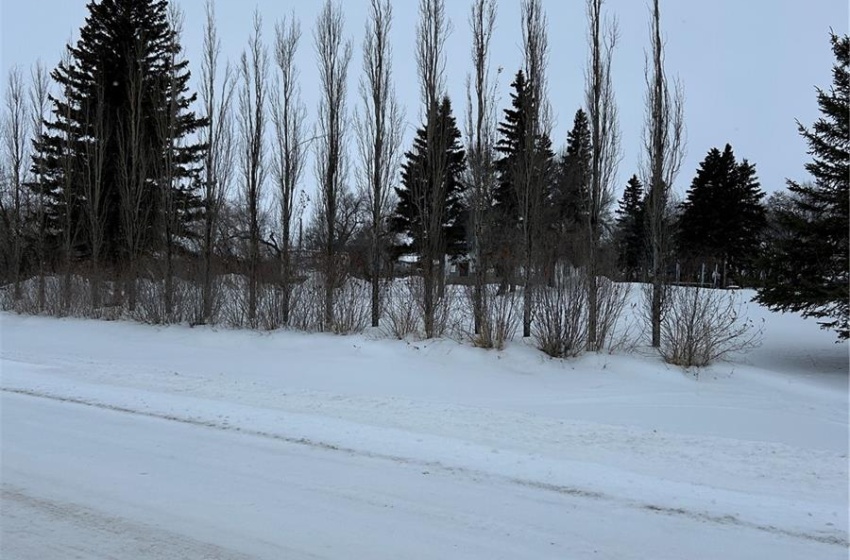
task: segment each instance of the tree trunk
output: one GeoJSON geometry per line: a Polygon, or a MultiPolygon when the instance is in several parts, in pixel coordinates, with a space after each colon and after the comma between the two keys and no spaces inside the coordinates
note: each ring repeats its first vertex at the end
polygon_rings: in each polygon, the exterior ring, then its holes
{"type": "Polygon", "coordinates": [[[170,234],[167,234],[166,249],[166,270],[164,284],[164,301],[166,321],[171,323],[174,319],[174,276],[172,239],[170,234]]]}
{"type": "Polygon", "coordinates": [[[380,281],[381,261],[378,243],[378,232],[373,229],[372,254],[371,293],[371,325],[375,328],[379,326],[380,314],[380,281]]]}
{"type": "Polygon", "coordinates": [[[598,334],[598,319],[599,303],[598,298],[599,294],[598,289],[598,282],[595,263],[594,261],[588,266],[587,290],[589,315],[588,316],[588,338],[586,348],[590,351],[597,351],[601,350],[598,334]]]}
{"type": "Polygon", "coordinates": [[[126,283],[126,289],[128,305],[128,310],[132,313],[136,311],[137,301],[137,267],[135,258],[131,256],[130,264],[128,270],[128,276],[125,281],[126,283]]]}
{"type": "Polygon", "coordinates": [[[473,310],[474,318],[474,335],[481,335],[484,312],[484,292],[486,284],[486,271],[482,271],[482,263],[479,256],[476,260],[475,264],[476,268],[474,272],[473,310]]]}
{"type": "Polygon", "coordinates": [[[283,247],[281,255],[282,261],[282,280],[281,284],[282,294],[281,309],[282,323],[289,327],[291,310],[292,275],[291,254],[291,245],[288,236],[283,239],[283,247]]]}
{"type": "Polygon", "coordinates": [[[533,297],[531,286],[531,266],[532,262],[529,254],[526,258],[524,274],[523,311],[523,337],[527,338],[531,336],[532,313],[533,297]]]}
{"type": "MultiPolygon", "coordinates": [[[[205,217],[204,238],[202,270],[202,322],[206,324],[211,323],[213,303],[212,268],[212,221],[211,217],[205,217]]],[[[208,207],[207,213],[211,212],[208,207]]]]}
{"type": "Polygon", "coordinates": [[[101,307],[101,274],[100,269],[99,260],[94,253],[92,257],[91,296],[91,304],[92,310],[96,315],[101,307]]]}
{"type": "Polygon", "coordinates": [[[664,288],[663,283],[658,276],[653,280],[652,287],[651,314],[651,345],[656,348],[660,347],[661,339],[661,327],[663,307],[663,294],[664,288]]]}
{"type": "Polygon", "coordinates": [[[424,322],[425,338],[433,338],[435,334],[434,292],[435,294],[433,260],[429,257],[424,264],[423,269],[423,287],[424,291],[423,298],[423,315],[424,322]]]}
{"type": "Polygon", "coordinates": [[[62,297],[61,299],[62,315],[67,315],[70,309],[72,293],[71,292],[71,263],[70,258],[66,258],[62,286],[62,297]]]}

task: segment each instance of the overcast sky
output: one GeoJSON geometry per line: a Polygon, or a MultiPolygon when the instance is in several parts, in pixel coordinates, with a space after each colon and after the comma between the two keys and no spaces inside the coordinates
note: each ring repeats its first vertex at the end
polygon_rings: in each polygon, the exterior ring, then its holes
{"type": "MultiPolygon", "coordinates": [[[[814,86],[830,87],[833,59],[828,40],[829,28],[844,35],[848,28],[848,0],[662,0],[662,24],[666,39],[668,75],[681,78],[686,96],[687,156],[675,190],[683,195],[708,149],[731,143],[738,158],[754,162],[764,189],[769,192],[784,187],[785,178],[805,179],[806,146],[796,133],[795,118],[808,125],[818,117],[814,86]]],[[[52,68],[60,59],[65,43],[76,38],[87,14],[86,0],[2,0],[2,71],[4,78],[14,64],[28,68],[39,58],[52,68]]],[[[638,170],[644,107],[644,53],[648,43],[648,6],[643,0],[608,0],[607,12],[619,19],[620,41],[614,60],[614,78],[623,142],[623,156],[619,174],[619,193],[628,177],[638,170]]],[[[582,105],[583,73],[587,57],[585,2],[581,0],[543,0],[549,23],[549,96],[557,119],[553,137],[554,146],[562,147],[576,109],[582,105]]],[[[255,5],[264,17],[266,41],[271,42],[275,21],[293,11],[301,21],[303,32],[299,61],[304,96],[313,118],[317,102],[317,75],[311,32],[321,0],[216,0],[224,53],[234,61],[247,43],[255,5]]],[[[397,92],[407,110],[408,140],[420,120],[420,107],[413,55],[417,0],[394,0],[393,47],[397,92]]],[[[471,70],[468,16],[470,0],[447,0],[447,8],[454,27],[448,45],[447,83],[457,117],[463,114],[465,76],[471,70]]],[[[511,78],[522,63],[518,0],[500,0],[492,66],[505,68],[500,77],[500,108],[508,104],[511,78]]],[[[343,0],[347,32],[353,41],[354,55],[350,69],[350,108],[356,101],[356,85],[360,72],[360,49],[368,0],[343,0]]],[[[203,19],[203,0],[182,0],[186,21],[183,45],[196,76],[199,72],[203,19]]],[[[309,190],[314,178],[307,176],[305,186],[309,190]]]]}

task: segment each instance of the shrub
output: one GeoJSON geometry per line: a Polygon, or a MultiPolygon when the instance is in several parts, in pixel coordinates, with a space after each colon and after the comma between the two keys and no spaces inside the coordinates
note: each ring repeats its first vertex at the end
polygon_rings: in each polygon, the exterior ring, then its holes
{"type": "Polygon", "coordinates": [[[699,287],[674,287],[669,290],[666,314],[662,321],[660,353],[668,363],[685,367],[702,367],[733,353],[747,351],[761,344],[762,328],[756,328],[752,321],[741,315],[741,304],[736,302],[734,291],[711,289],[699,287]]]}
{"type": "Polygon", "coordinates": [[[561,358],[578,356],[584,351],[587,337],[586,298],[586,290],[582,275],[572,267],[559,266],[555,273],[554,285],[550,287],[542,287],[537,290],[537,299],[535,303],[532,333],[537,343],[537,347],[549,356],[561,358]]]}

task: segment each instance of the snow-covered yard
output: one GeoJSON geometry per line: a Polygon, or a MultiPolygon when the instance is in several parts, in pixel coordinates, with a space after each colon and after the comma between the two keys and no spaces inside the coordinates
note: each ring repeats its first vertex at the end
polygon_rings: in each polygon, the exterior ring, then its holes
{"type": "Polygon", "coordinates": [[[449,340],[409,342],[382,339],[374,334],[344,337],[286,332],[265,333],[1,315],[2,509],[0,548],[3,558],[810,558],[847,558],[848,540],[848,348],[812,323],[791,315],[775,315],[750,304],[750,315],[766,319],[764,345],[749,355],[702,370],[698,380],[646,353],[586,356],[572,361],[552,360],[520,341],[501,352],[484,351],[449,340]]]}

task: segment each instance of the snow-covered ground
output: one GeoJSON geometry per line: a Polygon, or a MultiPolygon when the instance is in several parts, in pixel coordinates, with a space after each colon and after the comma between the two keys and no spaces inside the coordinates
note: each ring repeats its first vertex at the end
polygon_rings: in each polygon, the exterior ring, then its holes
{"type": "Polygon", "coordinates": [[[286,332],[262,333],[182,327],[157,328],[128,323],[53,319],[0,314],[0,418],[2,422],[0,554],[3,558],[422,558],[846,558],[848,549],[848,348],[811,322],[749,306],[752,317],[766,319],[764,345],[749,355],[702,370],[698,380],[648,355],[593,355],[569,361],[551,360],[521,341],[500,352],[488,352],[448,340],[417,342],[384,340],[373,334],[346,337],[286,332]]]}

